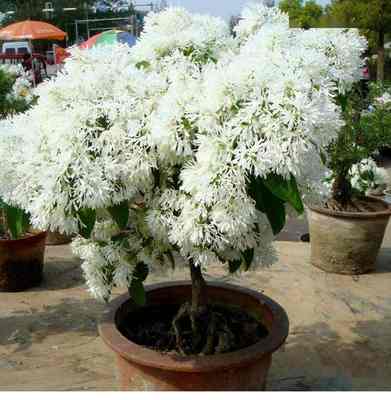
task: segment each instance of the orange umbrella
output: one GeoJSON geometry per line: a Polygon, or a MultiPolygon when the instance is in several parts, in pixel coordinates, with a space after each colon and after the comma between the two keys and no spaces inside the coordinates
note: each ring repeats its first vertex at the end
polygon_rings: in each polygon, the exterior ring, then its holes
{"type": "Polygon", "coordinates": [[[39,21],[27,20],[20,22],[14,23],[0,30],[0,40],[14,40],[21,39],[34,40],[38,39],[57,40],[62,40],[68,35],[60,29],[52,25],[45,22],[39,21]]]}

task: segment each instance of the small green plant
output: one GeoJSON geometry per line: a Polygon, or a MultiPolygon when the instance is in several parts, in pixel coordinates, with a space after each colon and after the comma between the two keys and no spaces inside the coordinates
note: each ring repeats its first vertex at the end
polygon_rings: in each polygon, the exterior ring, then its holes
{"type": "Polygon", "coordinates": [[[29,217],[24,211],[19,208],[11,206],[7,204],[0,199],[0,237],[9,238],[15,240],[20,238],[27,232],[29,225],[29,217]]]}
{"type": "Polygon", "coordinates": [[[359,205],[353,201],[357,194],[352,185],[352,167],[369,158],[382,147],[391,145],[391,96],[384,87],[377,85],[370,87],[368,98],[365,97],[359,87],[355,86],[348,94],[338,96],[337,100],[342,109],[346,125],[341,128],[337,138],[328,146],[324,160],[331,173],[332,186],[331,191],[331,199],[326,203],[327,207],[339,211],[362,211],[359,205]]]}

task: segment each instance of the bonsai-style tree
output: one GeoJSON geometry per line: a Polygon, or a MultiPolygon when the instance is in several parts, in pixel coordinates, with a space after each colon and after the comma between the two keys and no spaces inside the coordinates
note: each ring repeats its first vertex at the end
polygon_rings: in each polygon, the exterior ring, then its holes
{"type": "Polygon", "coordinates": [[[357,199],[361,193],[354,189],[351,179],[358,175],[354,171],[358,169],[363,160],[367,159],[382,147],[391,145],[391,96],[382,84],[372,84],[369,95],[369,99],[365,99],[357,85],[349,92],[339,96],[339,100],[346,122],[345,126],[341,129],[337,137],[330,145],[327,152],[326,163],[332,172],[331,176],[332,182],[331,198],[326,204],[329,208],[339,211],[369,211],[373,210],[371,205],[357,199]]]}
{"type": "Polygon", "coordinates": [[[136,46],[131,49],[124,46],[102,47],[86,52],[75,52],[57,78],[40,86],[38,104],[25,114],[16,117],[3,132],[15,146],[15,153],[5,155],[7,168],[0,170],[0,182],[5,182],[8,169],[17,171],[3,196],[16,202],[30,212],[33,224],[41,228],[77,234],[73,247],[83,260],[82,266],[91,292],[99,299],[108,301],[113,286],[126,286],[135,302],[143,304],[145,300],[143,283],[148,273],[160,269],[170,269],[182,258],[190,269],[193,293],[191,303],[183,305],[173,323],[178,350],[185,354],[213,354],[222,332],[228,328],[216,320],[209,304],[203,270],[217,261],[224,262],[231,273],[271,264],[275,258],[272,239],[283,227],[288,209],[303,212],[302,197],[310,185],[319,181],[324,173],[317,149],[326,145],[334,138],[343,123],[340,111],[334,102],[334,93],[349,85],[356,79],[365,42],[354,32],[289,31],[288,16],[278,10],[258,4],[245,8],[234,39],[226,23],[219,19],[189,13],[181,8],[172,8],[147,17],[144,31],[136,46]],[[184,319],[190,322],[192,337],[186,345],[178,321],[184,319]]]}

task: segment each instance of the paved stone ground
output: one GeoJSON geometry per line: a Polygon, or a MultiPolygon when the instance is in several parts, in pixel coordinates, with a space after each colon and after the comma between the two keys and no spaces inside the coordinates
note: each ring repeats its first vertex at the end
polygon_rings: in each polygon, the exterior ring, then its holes
{"type": "MultiPolygon", "coordinates": [[[[273,390],[391,390],[391,228],[390,224],[378,262],[377,272],[356,278],[328,274],[309,266],[309,244],[297,242],[275,242],[281,260],[274,267],[229,280],[262,291],[282,304],[289,316],[291,324],[289,337],[284,347],[275,354],[270,374],[268,389],[273,390]]],[[[71,254],[68,245],[47,248],[44,285],[22,293],[0,293],[0,390],[116,390],[113,355],[105,346],[97,335],[97,321],[105,307],[91,298],[85,289],[78,262],[71,254]]],[[[210,272],[215,278],[223,279],[221,267],[217,267],[210,272]]],[[[183,278],[185,271],[175,272],[174,278],[183,278]]],[[[166,280],[171,277],[153,277],[153,281],[166,280]]]]}

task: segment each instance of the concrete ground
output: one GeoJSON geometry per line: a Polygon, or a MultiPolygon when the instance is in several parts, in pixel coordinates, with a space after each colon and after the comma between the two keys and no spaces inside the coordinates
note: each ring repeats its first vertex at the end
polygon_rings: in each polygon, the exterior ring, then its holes
{"type": "MultiPolygon", "coordinates": [[[[280,258],[276,266],[237,278],[229,278],[229,281],[260,290],[277,301],[286,309],[291,323],[290,334],[286,343],[274,356],[267,387],[272,390],[391,390],[391,223],[378,259],[377,271],[357,278],[327,274],[309,265],[309,243],[278,241],[276,245],[280,258]]],[[[20,293],[0,293],[0,390],[116,390],[114,355],[102,342],[97,334],[97,321],[105,307],[91,298],[85,288],[78,261],[71,254],[68,246],[48,247],[46,255],[45,278],[43,286],[20,293]]],[[[218,267],[209,271],[215,278],[222,279],[222,270],[218,267]]],[[[177,279],[184,277],[183,271],[174,273],[177,279]]],[[[153,281],[170,279],[167,277],[153,277],[153,281]]]]}

